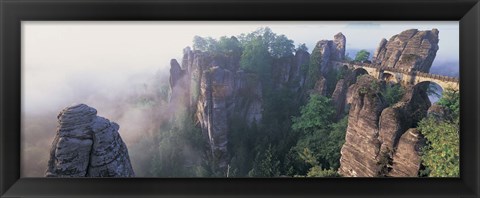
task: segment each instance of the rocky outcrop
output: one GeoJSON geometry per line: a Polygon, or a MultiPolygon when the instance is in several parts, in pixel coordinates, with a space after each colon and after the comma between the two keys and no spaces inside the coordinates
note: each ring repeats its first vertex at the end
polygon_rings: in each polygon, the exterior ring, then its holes
{"type": "Polygon", "coordinates": [[[387,105],[379,89],[381,85],[379,81],[370,76],[364,75],[354,84],[348,89],[348,100],[351,105],[348,120],[348,125],[346,133],[346,140],[341,150],[341,155],[339,173],[344,176],[363,177],[372,177],[377,176],[380,169],[378,162],[378,158],[380,151],[381,143],[378,137],[378,124],[380,115],[382,111],[387,105]]]}
{"type": "MultiPolygon", "coordinates": [[[[402,147],[400,147],[401,138],[411,138],[407,136],[403,137],[407,130],[416,126],[419,121],[427,115],[427,111],[430,106],[430,102],[424,88],[418,86],[407,88],[405,95],[399,102],[390,107],[387,107],[380,92],[384,85],[382,81],[378,81],[370,76],[366,75],[359,78],[358,82],[354,84],[349,88],[347,100],[351,105],[345,143],[342,148],[339,173],[345,176],[364,177],[381,176],[385,176],[396,168],[392,166],[391,158],[395,159],[395,156],[406,157],[411,156],[412,163],[419,158],[418,154],[397,153],[399,148],[405,152],[409,151],[404,147],[413,146],[407,140],[403,140],[402,147]]],[[[402,165],[398,165],[398,171],[402,171],[402,165]]],[[[409,171],[414,171],[410,167],[409,171]]]]}
{"type": "MultiPolygon", "coordinates": [[[[365,106],[365,100],[360,100],[361,92],[367,93],[370,86],[364,80],[370,78],[370,84],[376,81],[370,77],[361,76],[360,81],[350,87],[346,97],[348,102],[351,106],[347,131],[346,141],[341,151],[341,165],[338,172],[344,176],[358,176],[362,177],[383,176],[417,176],[420,168],[420,155],[419,150],[424,144],[423,137],[415,128],[420,120],[426,117],[427,113],[432,116],[445,117],[445,112],[439,107],[431,105],[427,93],[427,84],[410,87],[406,85],[404,96],[399,102],[388,107],[381,103],[371,106],[365,106]],[[361,114],[367,118],[355,118],[355,112],[358,107],[370,109],[370,113],[361,114]]],[[[388,40],[382,39],[374,55],[373,64],[401,69],[408,71],[413,70],[417,71],[428,72],[438,49],[438,30],[434,29],[430,31],[419,31],[414,29],[404,31],[388,40]]],[[[334,103],[337,102],[345,82],[339,81],[334,92],[334,103]]],[[[376,96],[366,102],[374,100],[376,96]]],[[[380,89],[384,88],[380,85],[380,89]]]]}
{"type": "Polygon", "coordinates": [[[245,121],[248,126],[250,126],[254,123],[258,123],[262,119],[263,105],[262,85],[259,78],[254,74],[248,73],[241,71],[237,71],[235,74],[234,86],[233,91],[233,107],[228,110],[229,116],[231,119],[234,115],[239,117],[245,121]]]}
{"type": "Polygon", "coordinates": [[[382,146],[381,150],[383,153],[390,152],[394,151],[400,138],[409,128],[416,127],[417,123],[422,119],[427,116],[427,112],[431,104],[425,91],[422,87],[415,86],[417,87],[408,87],[404,96],[399,102],[395,104],[391,107],[386,108],[382,113],[380,118],[379,127],[379,138],[382,142],[382,146]]]}
{"type": "Polygon", "coordinates": [[[342,68],[338,71],[343,73],[343,78],[340,79],[337,83],[334,91],[331,98],[335,109],[335,119],[338,120],[344,117],[346,112],[345,113],[347,95],[348,89],[352,84],[356,82],[356,77],[354,73],[350,70],[342,68]]]}
{"type": "Polygon", "coordinates": [[[273,79],[274,88],[278,90],[280,88],[288,87],[293,90],[296,91],[300,90],[303,86],[305,82],[306,73],[301,69],[307,67],[309,63],[310,55],[307,51],[301,50],[297,50],[295,55],[282,57],[280,58],[275,58],[273,61],[271,74],[273,79]]]}
{"type": "Polygon", "coordinates": [[[436,29],[425,31],[420,31],[416,29],[412,29],[401,32],[400,34],[392,36],[389,40],[382,39],[378,47],[374,53],[373,59],[373,63],[383,66],[409,70],[414,70],[428,73],[438,50],[439,35],[439,31],[436,29]]]}
{"type": "Polygon", "coordinates": [[[318,57],[320,61],[318,66],[320,73],[323,77],[327,77],[327,74],[333,69],[333,64],[331,64],[331,61],[342,61],[345,57],[345,53],[346,37],[341,33],[339,33],[334,36],[334,40],[324,40],[318,41],[314,48],[312,52],[312,56],[318,57]]]}
{"type": "Polygon", "coordinates": [[[434,104],[428,109],[427,116],[437,119],[435,120],[445,120],[445,119],[450,117],[451,116],[451,112],[446,108],[442,106],[437,104],[434,104]]]}
{"type": "Polygon", "coordinates": [[[290,71],[290,79],[292,84],[298,84],[294,87],[297,91],[304,86],[305,82],[306,74],[302,69],[307,67],[309,63],[310,59],[310,55],[307,51],[301,50],[297,50],[294,57],[294,61],[292,67],[290,71]]]}
{"type": "MultiPolygon", "coordinates": [[[[172,99],[176,91],[182,93],[177,102],[183,98],[187,98],[187,105],[190,113],[194,114],[204,136],[207,140],[211,153],[210,157],[214,158],[215,166],[219,172],[226,172],[229,159],[227,149],[227,145],[228,141],[227,137],[230,124],[230,120],[234,115],[237,120],[243,120],[247,126],[255,122],[257,123],[261,121],[263,108],[262,103],[263,98],[262,93],[262,86],[259,79],[255,74],[245,72],[239,69],[240,55],[230,55],[214,54],[207,52],[203,52],[198,50],[193,51],[188,47],[184,49],[184,55],[182,61],[182,66],[179,66],[175,60],[171,60],[171,68],[170,72],[172,96],[172,99]],[[175,79],[184,79],[182,84],[182,80],[172,80],[175,79]]],[[[300,57],[294,56],[283,58],[289,61],[277,61],[279,70],[276,74],[276,83],[281,85],[293,82],[293,79],[299,78],[301,70],[299,64],[305,64],[305,57],[308,61],[308,53],[300,57]]]]}
{"type": "Polygon", "coordinates": [[[327,94],[327,81],[324,76],[319,76],[319,78],[315,84],[314,88],[311,91],[311,93],[318,94],[324,96],[328,95],[327,94]]]}
{"type": "Polygon", "coordinates": [[[68,107],[61,111],[57,117],[59,122],[57,133],[52,144],[48,166],[45,176],[48,177],[131,177],[135,176],[130,162],[127,148],[125,144],[118,133],[119,125],[104,118],[97,116],[97,110],[84,104],[80,104],[68,107]]]}
{"type": "Polygon", "coordinates": [[[392,169],[387,176],[396,177],[417,177],[421,164],[421,150],[425,143],[425,139],[417,129],[411,128],[406,131],[401,137],[393,157],[393,162],[392,169]]]}
{"type": "Polygon", "coordinates": [[[333,42],[334,46],[332,56],[332,60],[342,60],[345,58],[346,42],[346,37],[340,32],[335,35],[334,34],[334,38],[333,42]]]}
{"type": "Polygon", "coordinates": [[[233,74],[228,70],[217,67],[213,67],[203,72],[201,83],[201,89],[197,107],[197,118],[200,123],[204,136],[208,137],[209,142],[212,155],[218,163],[219,168],[224,171],[226,170],[228,163],[227,145],[228,141],[227,137],[228,131],[228,119],[227,121],[228,109],[230,108],[232,100],[231,99],[233,95],[234,79],[233,74]]]}
{"type": "Polygon", "coordinates": [[[181,67],[175,59],[172,59],[170,62],[171,67],[170,70],[170,76],[169,80],[171,91],[170,97],[170,101],[174,101],[180,105],[184,105],[189,104],[188,97],[188,92],[189,92],[187,84],[188,82],[188,78],[186,70],[182,69],[181,67]]]}

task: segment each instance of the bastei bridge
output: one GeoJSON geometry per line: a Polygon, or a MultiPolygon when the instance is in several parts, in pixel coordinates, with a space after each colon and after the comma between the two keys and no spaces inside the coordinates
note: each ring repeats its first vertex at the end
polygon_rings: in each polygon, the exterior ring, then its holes
{"type": "Polygon", "coordinates": [[[339,68],[343,67],[347,67],[357,72],[368,74],[378,79],[384,80],[389,82],[400,83],[403,85],[412,86],[425,82],[433,82],[437,84],[444,90],[449,89],[459,91],[459,79],[451,77],[433,74],[418,71],[410,70],[388,67],[384,67],[377,65],[372,64],[355,62],[339,61],[332,61],[335,67],[339,68]]]}

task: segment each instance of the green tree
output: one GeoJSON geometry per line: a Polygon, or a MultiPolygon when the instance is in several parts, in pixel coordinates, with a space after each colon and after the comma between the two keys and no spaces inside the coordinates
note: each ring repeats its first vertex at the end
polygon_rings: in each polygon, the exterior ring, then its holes
{"type": "Polygon", "coordinates": [[[276,58],[287,57],[285,56],[290,56],[293,54],[295,47],[292,40],[288,39],[285,35],[281,35],[274,37],[274,40],[270,43],[270,47],[271,55],[276,58]]]}
{"type": "Polygon", "coordinates": [[[427,140],[427,144],[422,151],[422,163],[428,171],[428,176],[433,177],[458,177],[460,173],[459,162],[460,164],[460,157],[459,148],[460,144],[459,135],[460,131],[459,120],[459,96],[458,91],[447,89],[442,97],[438,102],[438,104],[449,109],[452,115],[444,119],[436,119],[432,117],[428,117],[419,122],[418,127],[419,131],[424,135],[427,140]]]}
{"type": "Polygon", "coordinates": [[[299,51],[300,50],[308,52],[308,48],[305,43],[301,43],[300,45],[299,43],[296,49],[296,51],[299,51]]]}
{"type": "Polygon", "coordinates": [[[256,156],[253,168],[249,173],[248,175],[251,177],[273,177],[280,176],[280,161],[276,158],[277,155],[274,148],[270,145],[269,144],[267,148],[264,152],[257,154],[257,156],[256,156]]]}
{"type": "Polygon", "coordinates": [[[388,83],[385,88],[385,90],[382,90],[382,94],[384,97],[384,98],[390,107],[391,106],[396,103],[402,98],[405,93],[405,91],[401,85],[399,84],[392,84],[388,83]]]}
{"type": "Polygon", "coordinates": [[[448,89],[448,88],[443,92],[443,96],[439,99],[440,100],[436,103],[447,108],[451,111],[452,115],[451,116],[452,118],[456,118],[459,117],[460,109],[460,95],[458,91],[453,89],[448,89]]]}
{"type": "Polygon", "coordinates": [[[305,88],[307,90],[314,88],[315,84],[319,78],[321,74],[320,71],[321,57],[321,53],[320,49],[316,47],[317,48],[314,48],[311,54],[308,66],[307,73],[305,88]]]}
{"type": "Polygon", "coordinates": [[[301,154],[300,152],[300,156],[307,164],[311,165],[311,167],[308,171],[306,177],[339,177],[338,172],[332,169],[323,169],[321,164],[319,163],[314,154],[314,153],[307,148],[305,148],[301,154]]]}
{"type": "Polygon", "coordinates": [[[371,53],[366,50],[363,49],[358,52],[357,53],[355,57],[354,61],[359,62],[363,62],[369,59],[370,54],[371,53]]]}
{"type": "Polygon", "coordinates": [[[300,131],[303,133],[311,133],[318,129],[324,129],[331,123],[331,119],[335,111],[333,107],[329,98],[316,94],[311,94],[309,101],[304,107],[301,107],[301,117],[293,117],[293,122],[292,129],[296,131],[300,131]]]}
{"type": "Polygon", "coordinates": [[[422,120],[419,124],[418,128],[427,140],[427,146],[423,149],[422,162],[430,171],[429,176],[432,177],[458,177],[460,172],[459,165],[459,127],[458,123],[437,120],[430,117],[422,120]]]}
{"type": "Polygon", "coordinates": [[[262,73],[264,74],[270,70],[271,64],[271,59],[268,50],[267,46],[263,45],[263,42],[261,37],[257,37],[257,38],[248,43],[244,46],[243,55],[242,53],[240,64],[241,68],[247,71],[251,72],[262,73]]]}
{"type": "MultiPolygon", "coordinates": [[[[295,149],[301,156],[305,149],[313,152],[316,160],[326,168],[334,169],[339,168],[340,150],[344,142],[346,129],[348,121],[346,117],[335,123],[332,122],[334,114],[334,110],[329,99],[324,96],[317,95],[313,95],[305,106],[301,108],[301,116],[293,118],[292,130],[302,133],[295,147],[295,149]]],[[[303,156],[302,159],[306,159],[303,156]]]]}
{"type": "Polygon", "coordinates": [[[218,47],[218,52],[227,55],[232,56],[240,56],[242,53],[242,48],[240,43],[236,37],[232,36],[233,37],[229,37],[221,36],[217,43],[218,47]]]}
{"type": "Polygon", "coordinates": [[[193,42],[193,49],[196,50],[206,51],[208,48],[208,41],[204,38],[196,35],[195,37],[194,35],[193,42]]]}

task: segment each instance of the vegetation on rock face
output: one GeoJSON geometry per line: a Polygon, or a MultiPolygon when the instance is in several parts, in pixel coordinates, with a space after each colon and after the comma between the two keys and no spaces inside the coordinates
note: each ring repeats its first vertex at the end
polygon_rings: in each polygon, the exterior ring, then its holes
{"type": "Polygon", "coordinates": [[[338,123],[333,122],[334,110],[330,100],[324,96],[316,95],[311,95],[309,102],[305,106],[301,108],[301,116],[293,118],[293,122],[292,129],[296,132],[301,134],[297,144],[294,149],[301,157],[305,162],[313,167],[319,166],[315,169],[319,170],[319,167],[329,169],[337,169],[339,166],[340,150],[344,142],[347,123],[347,117],[343,118],[338,123]],[[307,156],[305,152],[309,153],[307,156]]]}
{"type": "Polygon", "coordinates": [[[458,177],[460,173],[459,162],[460,164],[459,147],[459,92],[451,90],[446,90],[444,94],[437,104],[438,104],[448,109],[452,113],[447,119],[436,119],[433,117],[424,118],[419,124],[418,128],[427,140],[427,145],[423,148],[422,163],[426,168],[424,172],[422,173],[431,177],[458,177]]]}
{"type": "Polygon", "coordinates": [[[399,84],[393,84],[387,83],[385,90],[382,91],[384,98],[389,106],[391,106],[396,103],[402,98],[405,93],[405,91],[403,87],[399,84]]]}
{"type": "MultiPolygon", "coordinates": [[[[273,68],[275,63],[293,56],[294,51],[308,51],[306,44],[299,44],[296,49],[293,42],[284,35],[277,35],[268,28],[262,28],[253,32],[235,37],[222,37],[218,39],[194,37],[193,50],[200,50],[209,54],[213,57],[235,57],[240,69],[254,76],[256,80],[248,80],[252,89],[260,82],[262,90],[261,97],[263,113],[261,121],[248,124],[244,116],[235,114],[228,117],[228,154],[230,158],[226,175],[230,177],[270,177],[285,176],[308,177],[338,177],[337,170],[340,166],[340,150],[345,141],[345,135],[348,123],[348,115],[339,120],[334,118],[336,114],[333,103],[329,97],[313,94],[307,97],[307,92],[298,93],[298,81],[280,86],[273,85],[273,79],[277,68],[273,68]]],[[[155,139],[158,145],[158,152],[153,156],[151,173],[155,176],[225,176],[217,171],[213,165],[212,159],[208,159],[208,147],[192,117],[185,114],[180,114],[162,127],[162,131],[168,132],[160,134],[155,139]],[[197,158],[189,158],[193,151],[197,158]],[[181,145],[192,145],[192,148],[185,148],[181,145]]],[[[446,92],[438,103],[452,111],[450,120],[438,120],[427,118],[420,122],[419,129],[428,140],[428,146],[424,149],[423,162],[430,176],[458,176],[458,93],[446,92]]],[[[390,106],[400,101],[406,91],[400,85],[374,81],[357,91],[361,94],[381,94],[390,106]]],[[[308,63],[302,64],[300,70],[304,75],[305,83],[300,91],[311,90],[321,75],[320,67],[322,55],[319,48],[314,48],[308,63]]],[[[334,68],[326,71],[324,75],[327,96],[333,93],[339,80],[347,77],[351,71],[338,70],[334,68]]],[[[239,94],[247,99],[234,108],[243,108],[257,96],[247,92],[239,94]]],[[[364,49],[356,54],[355,61],[362,62],[368,61],[370,53],[364,49]]],[[[388,175],[388,166],[384,167],[379,175],[388,175]]],[[[359,76],[357,80],[366,76],[359,76]]]]}
{"type": "Polygon", "coordinates": [[[312,89],[315,85],[320,76],[321,75],[319,66],[321,62],[321,55],[320,48],[314,48],[310,57],[310,59],[307,71],[307,75],[306,79],[307,79],[305,86],[306,89],[312,89]]]}

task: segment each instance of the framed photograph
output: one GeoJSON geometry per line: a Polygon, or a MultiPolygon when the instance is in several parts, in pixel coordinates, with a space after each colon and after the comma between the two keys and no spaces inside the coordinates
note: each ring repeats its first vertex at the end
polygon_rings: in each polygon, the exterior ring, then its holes
{"type": "Polygon", "coordinates": [[[197,197],[206,196],[241,197],[479,197],[479,130],[478,126],[480,5],[477,0],[453,1],[279,1],[121,1],[96,0],[88,1],[15,1],[0,1],[0,71],[1,197],[197,197]]]}

